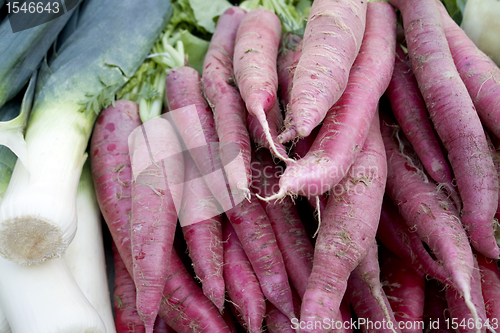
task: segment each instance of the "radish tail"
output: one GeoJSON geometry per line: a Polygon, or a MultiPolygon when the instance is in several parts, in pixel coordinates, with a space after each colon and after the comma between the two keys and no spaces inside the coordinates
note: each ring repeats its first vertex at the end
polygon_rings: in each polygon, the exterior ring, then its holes
{"type": "Polygon", "coordinates": [[[282,133],[278,135],[278,142],[283,143],[290,141],[297,137],[297,133],[294,128],[286,128],[282,133]]]}
{"type": "Polygon", "coordinates": [[[319,196],[317,196],[315,197],[316,203],[316,209],[318,222],[318,226],[316,231],[313,236],[313,238],[317,238],[316,237],[320,229],[321,223],[321,218],[320,201],[319,196]]]}
{"type": "MultiPolygon", "coordinates": [[[[479,318],[477,310],[471,299],[471,295],[470,288],[467,286],[462,286],[463,295],[465,302],[471,313],[474,319],[474,322],[477,323],[479,322],[479,318]]],[[[476,327],[476,333],[480,333],[481,331],[480,327],[476,327]]]]}
{"type": "Polygon", "coordinates": [[[255,194],[257,197],[259,199],[266,202],[282,199],[286,194],[286,190],[287,191],[285,187],[280,187],[280,190],[275,194],[271,196],[265,198],[256,193],[255,194]]]}
{"type": "Polygon", "coordinates": [[[267,140],[274,154],[279,158],[285,162],[290,163],[295,163],[295,160],[292,159],[287,156],[282,154],[277,148],[271,134],[268,122],[267,121],[265,113],[263,110],[258,110],[258,112],[256,112],[256,116],[258,119],[261,125],[267,140]]]}

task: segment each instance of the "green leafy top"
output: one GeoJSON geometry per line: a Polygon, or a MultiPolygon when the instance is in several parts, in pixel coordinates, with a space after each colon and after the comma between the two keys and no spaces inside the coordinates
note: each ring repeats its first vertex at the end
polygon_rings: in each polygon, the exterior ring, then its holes
{"type": "Polygon", "coordinates": [[[312,4],[312,0],[245,0],[239,6],[248,11],[257,8],[263,8],[274,12],[280,19],[282,23],[283,34],[290,33],[303,37],[307,18],[312,4]]]}
{"type": "Polygon", "coordinates": [[[462,20],[464,10],[467,0],[442,0],[447,10],[450,15],[455,21],[459,26],[462,20]]]}
{"type": "Polygon", "coordinates": [[[175,0],[173,3],[174,13],[169,25],[171,25],[173,29],[178,31],[185,30],[192,32],[196,32],[196,34],[204,39],[209,39],[210,35],[214,33],[217,19],[225,10],[233,5],[227,0],[210,0],[210,6],[207,6],[207,0],[175,0]]]}
{"type": "Polygon", "coordinates": [[[130,100],[139,104],[141,119],[144,122],[161,114],[163,106],[166,73],[171,69],[189,64],[201,74],[204,58],[209,46],[209,41],[203,38],[210,38],[211,34],[215,29],[215,19],[225,10],[232,5],[225,0],[218,0],[207,10],[206,5],[197,0],[180,0],[173,3],[174,13],[172,18],[156,41],[150,53],[147,58],[129,81],[118,93],[117,98],[130,100]]]}

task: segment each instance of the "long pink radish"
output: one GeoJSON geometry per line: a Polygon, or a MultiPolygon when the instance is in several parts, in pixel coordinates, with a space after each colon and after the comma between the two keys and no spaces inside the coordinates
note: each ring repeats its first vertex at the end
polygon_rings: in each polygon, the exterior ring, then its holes
{"type": "Polygon", "coordinates": [[[268,10],[259,8],[251,10],[243,18],[237,31],[235,48],[233,58],[234,76],[242,98],[249,113],[257,118],[262,128],[269,146],[277,157],[284,160],[289,160],[287,156],[283,156],[276,148],[275,141],[272,137],[266,115],[274,106],[277,101],[278,80],[277,73],[277,57],[281,34],[281,22],[277,15],[268,10]]]}
{"type": "MultiPolygon", "coordinates": [[[[301,43],[301,39],[297,35],[290,34],[283,36],[280,46],[281,51],[278,56],[277,63],[277,69],[278,83],[279,87],[278,92],[283,106],[286,111],[286,106],[289,102],[291,85],[296,64],[295,57],[300,55],[301,43]],[[288,49],[283,43],[284,40],[288,44],[295,45],[296,49],[288,49]]],[[[269,127],[271,137],[279,154],[283,156],[287,155],[286,149],[278,139],[278,133],[282,130],[283,124],[283,117],[282,112],[279,106],[280,104],[277,100],[274,106],[270,109],[266,115],[269,127]]],[[[272,151],[272,149],[268,141],[265,133],[260,123],[258,118],[249,113],[247,117],[248,127],[253,141],[259,146],[263,146],[272,151]]]]}
{"type": "Polygon", "coordinates": [[[132,261],[129,232],[130,228],[131,200],[131,183],[132,173],[129,154],[128,139],[129,134],[141,124],[138,105],[134,102],[119,100],[115,104],[102,111],[97,119],[90,143],[90,150],[91,168],[99,206],[117,249],[123,261],[131,265],[132,261]]]}
{"type": "Polygon", "coordinates": [[[244,325],[248,332],[261,332],[262,323],[265,315],[266,308],[265,299],[257,278],[232,225],[225,218],[224,225],[224,260],[225,264],[223,269],[229,298],[234,305],[237,311],[242,317],[244,325]]]}
{"type": "Polygon", "coordinates": [[[486,314],[491,326],[496,325],[497,327],[500,320],[500,307],[498,303],[498,300],[500,296],[500,273],[497,260],[490,259],[485,257],[480,254],[476,253],[476,257],[481,274],[481,288],[485,306],[486,314]]]}
{"type": "MultiPolygon", "coordinates": [[[[282,313],[270,302],[266,302],[266,308],[265,323],[266,328],[269,333],[293,333],[297,332],[296,327],[298,322],[297,318],[293,318],[291,323],[289,318],[282,313]]],[[[295,312],[298,313],[300,312],[301,299],[296,290],[292,288],[294,307],[295,312]]]]}
{"type": "Polygon", "coordinates": [[[434,126],[447,152],[463,204],[461,219],[467,230],[473,246],[486,257],[499,258],[500,250],[495,241],[493,228],[494,224],[494,217],[498,202],[498,180],[480,120],[470,96],[455,66],[443,29],[438,3],[434,0],[417,0],[413,1],[391,0],[389,1],[401,11],[410,62],[434,126]]]}
{"type": "Polygon", "coordinates": [[[231,330],[214,305],[204,294],[185,267],[175,250],[173,250],[169,268],[169,272],[159,313],[166,322],[171,327],[177,332],[231,332],[231,330]]]}
{"type": "MultiPolygon", "coordinates": [[[[287,197],[282,200],[275,203],[260,201],[268,216],[277,240],[278,246],[282,253],[285,265],[290,281],[297,291],[300,298],[304,295],[312,268],[314,251],[313,247],[308,237],[295,205],[291,198],[287,197]]],[[[273,194],[273,190],[277,188],[279,180],[278,175],[282,172],[282,168],[278,165],[274,164],[271,154],[265,150],[259,150],[254,153],[254,157],[252,161],[253,179],[252,188],[262,196],[268,196],[273,194]]]]}
{"type": "Polygon", "coordinates": [[[220,142],[220,155],[227,174],[229,184],[234,188],[238,188],[245,193],[248,193],[251,180],[250,162],[251,158],[250,138],[247,130],[246,111],[245,105],[235,85],[233,74],[233,57],[236,33],[242,18],[246,13],[242,8],[232,6],[219,16],[215,31],[211,38],[210,45],[204,60],[202,76],[202,86],[204,94],[214,114],[216,129],[220,142]],[[233,155],[232,150],[237,147],[241,155],[237,161],[231,163],[233,155]]]}
{"type": "MultiPolygon", "coordinates": [[[[368,287],[355,274],[351,274],[348,283],[348,287],[346,293],[357,317],[357,323],[356,327],[363,333],[376,333],[401,332],[397,324],[395,319],[388,323],[385,319],[384,315],[381,310],[379,304],[372,296],[368,287]]],[[[391,308],[385,296],[384,301],[389,309],[391,308]]],[[[393,317],[392,309],[390,315],[393,317]]]]}
{"type": "MultiPolygon", "coordinates": [[[[294,74],[302,53],[302,39],[294,34],[290,33],[283,36],[281,48],[280,46],[281,51],[278,56],[277,63],[277,69],[279,89],[279,97],[281,101],[282,109],[285,110],[285,116],[284,123],[285,128],[289,128],[293,127],[293,119],[290,107],[292,85],[294,74]]],[[[281,133],[278,137],[278,141],[283,142],[281,133]]]]}
{"type": "MultiPolygon", "coordinates": [[[[364,257],[375,238],[381,210],[387,175],[386,157],[380,134],[378,116],[373,121],[369,134],[362,151],[353,165],[349,174],[336,186],[337,192],[331,192],[324,215],[322,219],[315,247],[312,272],[303,299],[300,321],[308,324],[327,319],[335,318],[338,312],[341,301],[347,287],[347,280],[350,274],[364,257]]],[[[301,332],[324,332],[319,329],[308,329],[301,332]]]]}
{"type": "Polygon", "coordinates": [[[498,107],[500,104],[500,68],[485,54],[484,54],[455,22],[449,15],[444,7],[439,4],[442,22],[446,38],[456,67],[476,107],[476,110],[483,124],[493,132],[495,136],[500,137],[500,111],[498,107]]]}
{"type": "Polygon", "coordinates": [[[367,320],[363,328],[363,332],[401,332],[393,311],[380,281],[380,269],[379,265],[377,244],[374,239],[366,254],[349,278],[349,283],[348,292],[355,312],[359,318],[361,325],[361,319],[367,320]],[[370,329],[370,321],[374,327],[370,329]],[[381,325],[380,329],[375,325],[381,325]]]}
{"type": "Polygon", "coordinates": [[[426,181],[423,175],[419,162],[414,156],[413,150],[400,131],[387,117],[382,117],[381,130],[387,155],[388,167],[387,193],[399,209],[400,214],[405,220],[408,226],[415,230],[420,237],[430,248],[436,257],[440,261],[453,284],[463,298],[473,315],[477,319],[478,313],[471,299],[471,277],[474,263],[471,249],[468,239],[457,212],[444,192],[439,191],[436,184],[426,181]]]}
{"type": "MultiPolygon", "coordinates": [[[[198,168],[209,189],[220,204],[220,212],[230,209],[245,198],[249,194],[236,188],[231,188],[219,154],[220,148],[219,140],[215,127],[215,123],[212,111],[204,97],[201,88],[201,78],[198,72],[190,67],[185,66],[173,69],[166,75],[166,90],[165,97],[170,110],[171,117],[185,145],[198,168]]],[[[238,153],[237,149],[231,149],[234,159],[238,153]]]]}
{"type": "Polygon", "coordinates": [[[156,319],[153,331],[153,333],[175,333],[172,328],[169,327],[162,318],[158,316],[156,319]]]}
{"type": "Polygon", "coordinates": [[[214,304],[219,310],[223,310],[225,293],[224,281],[222,275],[222,268],[223,264],[221,238],[221,216],[219,215],[195,224],[183,227],[182,230],[188,247],[189,255],[193,263],[193,268],[196,274],[197,279],[201,281],[203,292],[214,304]]]}
{"type": "Polygon", "coordinates": [[[182,183],[184,179],[184,160],[182,154],[182,148],[172,124],[167,120],[161,117],[151,119],[132,132],[129,138],[129,147],[132,170],[132,187],[131,196],[132,204],[130,226],[130,233],[133,268],[133,277],[137,290],[137,309],[144,322],[147,333],[152,332],[160,304],[167,274],[171,250],[173,245],[179,206],[182,199],[182,183]]]}
{"type": "Polygon", "coordinates": [[[135,284],[126,267],[120,255],[117,250],[116,245],[112,241],[112,246],[114,265],[115,278],[114,283],[114,306],[116,331],[119,333],[135,332],[133,333],[145,333],[144,321],[140,318],[136,305],[136,289],[135,284]]]}
{"type": "Polygon", "coordinates": [[[222,270],[224,264],[222,240],[222,216],[218,209],[216,200],[207,186],[196,164],[190,156],[186,153],[185,160],[185,178],[182,203],[179,215],[179,220],[187,247],[188,252],[191,259],[193,268],[197,278],[201,283],[204,294],[208,297],[221,312],[223,311],[225,296],[225,288],[222,270]]]}
{"type": "Polygon", "coordinates": [[[456,289],[452,288],[448,288],[445,290],[445,294],[448,305],[448,310],[451,318],[450,325],[451,328],[464,333],[475,332],[484,332],[488,331],[493,332],[497,331],[490,328],[490,329],[483,324],[487,320],[484,300],[482,295],[481,286],[481,275],[477,261],[474,257],[474,265],[471,278],[471,299],[478,313],[479,321],[474,314],[456,289]]]}
{"type": "Polygon", "coordinates": [[[452,183],[452,175],[451,170],[441,149],[440,144],[436,136],[428,115],[426,107],[415,78],[406,55],[400,45],[397,45],[396,50],[395,65],[391,81],[387,90],[387,96],[391,104],[392,109],[397,121],[408,140],[412,144],[424,167],[433,180],[446,186],[447,191],[453,198],[457,207],[461,207],[461,202],[452,183]]]}
{"type": "MultiPolygon", "coordinates": [[[[136,103],[125,101],[116,101],[114,105],[101,112],[96,122],[90,144],[91,165],[97,198],[102,213],[120,255],[124,262],[129,274],[133,273],[132,255],[130,235],[131,187],[132,174],[127,140],[129,135],[140,124],[139,111],[136,103]]],[[[179,333],[189,332],[190,327],[201,326],[200,332],[231,332],[216,308],[202,293],[189,274],[185,274],[173,282],[168,281],[163,292],[163,301],[178,290],[182,292],[175,295],[181,299],[187,299],[190,294],[198,293],[204,297],[197,297],[198,303],[183,303],[174,316],[162,316],[167,323],[179,333]],[[181,323],[179,317],[186,319],[181,323]],[[191,285],[191,289],[185,287],[191,285]],[[190,313],[187,317],[185,313],[190,313]]],[[[167,303],[161,302],[159,314],[167,308],[167,303]]]]}
{"type": "MultiPolygon", "coordinates": [[[[293,122],[292,115],[289,106],[291,99],[291,90],[293,78],[298,62],[302,53],[302,40],[299,36],[292,34],[288,34],[283,36],[281,48],[283,50],[278,56],[277,66],[278,71],[279,95],[282,107],[285,111],[285,128],[291,127],[293,122]],[[292,45],[288,49],[286,45],[292,45]]],[[[312,131],[310,135],[294,142],[292,154],[292,158],[299,159],[306,155],[318,133],[320,125],[312,131]]],[[[316,208],[316,214],[323,214],[327,199],[325,195],[314,197],[309,197],[308,200],[312,207],[316,208]]],[[[281,135],[278,135],[278,140],[281,141],[281,135]]]]}
{"type": "Polygon", "coordinates": [[[385,248],[380,251],[381,263],[381,280],[385,293],[393,311],[395,319],[400,323],[398,325],[403,333],[422,333],[423,327],[423,318],[425,298],[425,275],[418,272],[407,262],[385,248]]]}
{"type": "Polygon", "coordinates": [[[265,317],[266,327],[266,331],[270,333],[295,333],[296,331],[293,326],[299,326],[296,324],[290,324],[290,319],[279,311],[279,310],[270,303],[266,301],[266,312],[265,317]]]}
{"type": "Polygon", "coordinates": [[[288,322],[288,327],[284,327],[285,322],[281,320],[281,323],[274,321],[270,323],[271,319],[269,316],[277,314],[268,313],[268,317],[266,317],[267,326],[270,333],[291,333],[295,332],[294,328],[306,328],[313,325],[320,326],[320,324],[324,331],[331,333],[353,333],[353,328],[356,327],[356,322],[352,316],[350,303],[346,296],[344,296],[340,305],[340,308],[335,318],[325,320],[322,322],[317,321],[316,323],[302,323],[297,319],[292,319],[292,326],[288,322]],[[268,326],[273,323],[273,327],[268,326]]]}
{"type": "MultiPolygon", "coordinates": [[[[312,131],[310,135],[304,138],[300,139],[295,143],[293,147],[292,156],[297,159],[300,159],[307,155],[313,144],[322,126],[318,126],[312,131]]],[[[319,216],[321,217],[324,212],[328,198],[328,193],[324,193],[324,194],[317,196],[307,198],[309,203],[315,210],[317,217],[318,215],[318,204],[319,206],[319,216]]]]}
{"type": "Polygon", "coordinates": [[[277,241],[270,222],[268,216],[256,197],[252,194],[251,201],[244,200],[238,205],[232,209],[226,212],[226,214],[237,235],[259,281],[263,293],[266,298],[284,314],[290,319],[295,317],[294,312],[292,298],[292,294],[282,254],[278,246],[277,241]]]}
{"type": "Polygon", "coordinates": [[[382,209],[379,226],[377,233],[377,237],[387,248],[409,264],[421,274],[425,274],[440,281],[445,284],[451,284],[448,275],[441,264],[434,260],[425,248],[418,234],[414,232],[413,228],[407,225],[399,213],[397,208],[389,198],[385,198],[382,209]]]}
{"type": "Polygon", "coordinates": [[[278,94],[281,101],[282,108],[286,111],[290,100],[292,83],[295,70],[302,51],[302,38],[297,35],[290,33],[288,33],[283,36],[277,60],[277,67],[278,83],[279,87],[278,94]]]}
{"type": "MultiPolygon", "coordinates": [[[[370,125],[376,111],[379,100],[388,86],[394,66],[394,55],[396,35],[396,15],[392,6],[384,2],[376,2],[368,4],[366,29],[360,51],[351,69],[345,92],[337,103],[330,109],[314,142],[307,155],[295,163],[289,165],[280,179],[280,191],[266,200],[272,200],[283,197],[287,194],[300,195],[307,197],[320,195],[333,189],[346,174],[362,148],[369,131],[370,125]]],[[[304,49],[301,61],[305,56],[305,39],[304,49]]],[[[300,63],[296,70],[296,76],[300,67],[300,63]]],[[[317,0],[314,4],[322,2],[317,0]]]]}
{"type": "Polygon", "coordinates": [[[353,317],[350,304],[349,301],[345,295],[344,296],[340,306],[339,315],[337,315],[337,322],[341,322],[342,323],[341,327],[339,324],[335,323],[335,330],[333,330],[333,333],[353,333],[353,326],[349,324],[352,322],[352,317],[353,317]]]}
{"type": "Polygon", "coordinates": [[[325,117],[328,111],[338,100],[346,88],[350,70],[361,46],[366,23],[367,1],[341,0],[342,1],[316,0],[312,5],[304,34],[302,54],[294,74],[290,106],[293,117],[293,127],[287,128],[280,138],[283,143],[297,137],[306,137],[325,117]]]}
{"type": "MultiPolygon", "coordinates": [[[[142,318],[147,319],[146,328],[151,330],[157,313],[163,288],[163,281],[166,276],[166,266],[172,245],[177,215],[174,208],[170,225],[161,223],[158,228],[166,227],[168,229],[156,229],[153,233],[163,234],[155,242],[143,242],[142,235],[136,234],[137,238],[129,238],[130,223],[134,215],[132,208],[132,182],[131,167],[129,155],[128,135],[141,125],[137,104],[126,101],[117,101],[114,106],[102,111],[97,121],[91,141],[91,163],[94,181],[99,204],[117,247],[118,251],[125,262],[136,266],[128,272],[135,278],[134,271],[139,276],[138,280],[133,279],[137,285],[138,310],[142,318]],[[150,271],[151,265],[146,261],[141,262],[148,252],[157,245],[161,246],[169,242],[163,251],[158,252],[152,257],[158,259],[159,265],[153,264],[154,269],[150,271]],[[147,288],[156,286],[156,291],[151,293],[143,291],[147,288]],[[127,243],[124,243],[121,234],[126,229],[127,243]],[[134,255],[132,251],[130,242],[137,244],[134,255]],[[145,269],[144,274],[139,274],[140,269],[145,269]],[[153,246],[147,248],[148,243],[153,246]]],[[[153,193],[153,200],[158,199],[162,204],[165,197],[153,193]]],[[[149,205],[140,205],[140,209],[151,209],[149,205]]],[[[143,175],[138,177],[139,181],[147,181],[143,175]]],[[[146,235],[147,239],[151,239],[152,235],[146,235]]],[[[167,215],[172,213],[168,211],[163,210],[167,215]]],[[[135,214],[142,214],[136,210],[135,214]]],[[[142,189],[135,187],[136,191],[142,189]]],[[[147,186],[146,191],[151,187],[147,186]]]]}

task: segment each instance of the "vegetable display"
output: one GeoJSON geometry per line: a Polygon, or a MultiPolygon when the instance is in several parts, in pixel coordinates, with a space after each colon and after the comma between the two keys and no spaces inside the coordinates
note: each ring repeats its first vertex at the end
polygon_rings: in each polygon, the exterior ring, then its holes
{"type": "Polygon", "coordinates": [[[498,53],[498,21],[487,21],[500,9],[496,0],[147,0],[139,1],[63,0],[64,14],[20,32],[15,20],[22,16],[26,24],[41,21],[29,5],[16,7],[21,13],[13,15],[11,2],[0,1],[0,303],[0,333],[165,333],[219,333],[500,332],[500,182],[500,73],[498,53]]]}

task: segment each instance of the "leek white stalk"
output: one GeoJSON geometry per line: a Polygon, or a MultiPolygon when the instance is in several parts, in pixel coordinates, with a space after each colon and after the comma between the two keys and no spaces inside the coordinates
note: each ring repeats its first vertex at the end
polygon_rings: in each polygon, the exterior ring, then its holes
{"type": "Polygon", "coordinates": [[[461,25],[462,28],[468,36],[476,45],[480,49],[486,54],[500,67],[500,0],[468,0],[464,8],[463,19],[461,25]]]}
{"type": "Polygon", "coordinates": [[[18,160],[14,169],[10,182],[0,209],[0,253],[6,258],[22,264],[37,263],[61,255],[74,237],[77,225],[76,206],[76,194],[82,166],[86,157],[84,153],[93,123],[93,117],[88,117],[71,106],[50,106],[45,112],[45,117],[36,122],[31,123],[26,135],[27,150],[29,158],[30,171],[18,160]]]}
{"type": "Polygon", "coordinates": [[[6,317],[1,308],[0,309],[0,333],[11,333],[10,325],[9,324],[6,317]]]}
{"type": "Polygon", "coordinates": [[[88,162],[84,166],[78,187],[77,200],[77,205],[78,229],[74,238],[64,255],[64,259],[76,282],[84,294],[100,316],[105,325],[107,333],[111,333],[116,332],[113,316],[108,285],[101,224],[101,214],[96,197],[90,168],[88,162]]]}
{"type": "Polygon", "coordinates": [[[78,182],[86,156],[85,151],[97,114],[112,103],[116,93],[133,74],[144,60],[171,15],[171,6],[168,1],[158,0],[127,1],[115,0],[93,0],[81,14],[78,27],[68,36],[51,62],[42,63],[36,88],[35,100],[25,135],[27,158],[27,166],[17,162],[0,209],[0,255],[4,258],[23,264],[36,264],[52,258],[61,257],[75,235],[77,225],[76,200],[78,182]],[[88,10],[92,6],[99,10],[88,10]]]}
{"type": "Polygon", "coordinates": [[[62,258],[52,260],[36,265],[21,265],[0,257],[0,271],[2,272],[0,282],[0,303],[6,317],[13,332],[24,333],[106,333],[105,327],[99,315],[89,302],[78,286],[62,258]]]}

